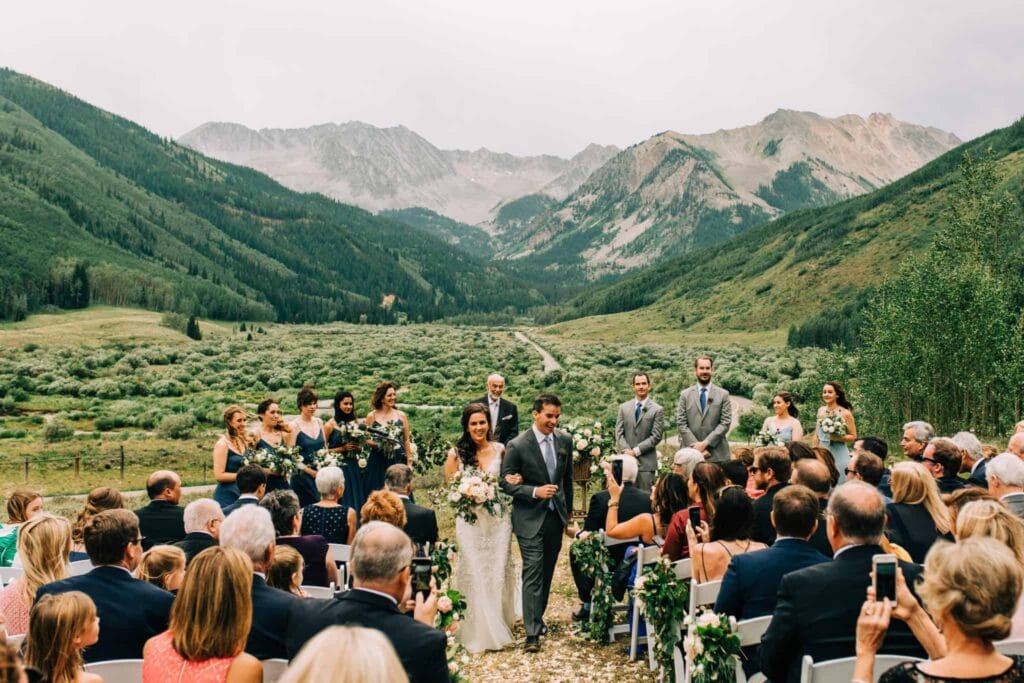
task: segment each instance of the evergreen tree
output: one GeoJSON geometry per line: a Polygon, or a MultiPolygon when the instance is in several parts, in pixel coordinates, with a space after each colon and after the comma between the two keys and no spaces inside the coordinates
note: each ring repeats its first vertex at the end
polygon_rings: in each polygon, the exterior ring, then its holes
{"type": "Polygon", "coordinates": [[[186,330],[186,335],[193,340],[202,340],[202,334],[197,320],[195,316],[190,316],[187,323],[186,330]]]}

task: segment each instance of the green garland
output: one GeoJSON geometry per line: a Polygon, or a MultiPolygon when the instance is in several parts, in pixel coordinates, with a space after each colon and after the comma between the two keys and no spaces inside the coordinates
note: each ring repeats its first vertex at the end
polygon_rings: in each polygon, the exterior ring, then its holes
{"type": "Polygon", "coordinates": [[[686,620],[688,630],[683,642],[683,647],[690,669],[692,683],[712,683],[732,680],[741,655],[740,639],[736,632],[736,620],[724,614],[716,614],[712,609],[702,608],[697,615],[687,615],[686,620]]]}
{"type": "Polygon", "coordinates": [[[655,563],[644,568],[643,573],[636,580],[633,593],[635,599],[641,600],[649,634],[653,633],[656,637],[655,658],[660,666],[659,675],[660,680],[673,681],[674,659],[674,650],[679,640],[679,629],[686,616],[689,599],[689,582],[676,579],[671,561],[666,557],[662,557],[655,563]]]}
{"type": "Polygon", "coordinates": [[[577,562],[583,574],[592,579],[593,583],[591,607],[589,620],[585,626],[583,635],[589,639],[601,643],[608,643],[608,632],[613,622],[614,598],[612,594],[612,576],[610,555],[600,533],[584,532],[570,545],[570,552],[577,562]]]}

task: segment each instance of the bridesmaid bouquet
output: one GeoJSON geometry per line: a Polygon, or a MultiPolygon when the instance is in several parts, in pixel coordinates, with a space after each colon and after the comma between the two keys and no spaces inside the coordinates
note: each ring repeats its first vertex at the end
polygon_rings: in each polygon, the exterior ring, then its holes
{"type": "Polygon", "coordinates": [[[573,445],[573,462],[588,458],[594,460],[599,460],[606,456],[612,455],[614,444],[612,438],[605,433],[603,423],[597,420],[590,426],[582,426],[572,423],[567,427],[571,436],[573,445]]]}
{"type": "Polygon", "coordinates": [[[379,448],[389,457],[399,446],[403,440],[403,426],[397,421],[391,421],[386,423],[382,423],[376,422],[374,425],[367,428],[367,432],[370,438],[377,442],[379,448]]]}
{"type": "Polygon", "coordinates": [[[779,446],[785,446],[786,442],[782,439],[780,430],[762,429],[753,436],[753,445],[756,447],[779,446]]]}
{"type": "Polygon", "coordinates": [[[449,504],[458,517],[471,524],[478,522],[478,512],[482,509],[494,516],[499,517],[504,514],[506,506],[495,477],[476,469],[457,472],[450,486],[447,498],[449,504]]]}
{"type": "Polygon", "coordinates": [[[839,412],[827,412],[817,420],[817,425],[821,432],[825,434],[831,441],[834,438],[841,438],[847,435],[848,431],[846,422],[839,412]]]}
{"type": "Polygon", "coordinates": [[[736,619],[704,608],[695,618],[691,615],[685,616],[684,623],[687,627],[687,634],[682,641],[691,683],[710,683],[714,681],[732,680],[741,655],[740,640],[736,632],[736,619]]]}
{"type": "MultiPolygon", "coordinates": [[[[363,448],[367,439],[367,431],[358,421],[354,420],[349,422],[342,422],[335,427],[341,436],[344,443],[354,443],[363,448]]],[[[345,452],[345,457],[356,457],[352,451],[345,452]]]]}
{"type": "Polygon", "coordinates": [[[339,453],[330,451],[326,448],[322,448],[314,453],[312,465],[313,468],[319,470],[329,466],[340,467],[341,461],[344,457],[339,453]]]}
{"type": "Polygon", "coordinates": [[[284,477],[289,477],[301,467],[299,452],[297,447],[289,448],[282,444],[271,451],[266,449],[254,450],[247,450],[243,457],[243,465],[253,464],[269,470],[284,477]]]}

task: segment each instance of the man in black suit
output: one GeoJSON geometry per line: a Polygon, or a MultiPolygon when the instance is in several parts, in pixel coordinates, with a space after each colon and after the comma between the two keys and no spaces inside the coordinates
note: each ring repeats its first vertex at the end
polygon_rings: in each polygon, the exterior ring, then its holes
{"type": "Polygon", "coordinates": [[[267,476],[263,469],[256,465],[243,465],[236,474],[236,481],[240,494],[239,498],[233,503],[224,507],[223,512],[226,517],[236,510],[246,505],[255,505],[265,494],[266,490],[267,476]]]}
{"type": "Polygon", "coordinates": [[[143,551],[155,545],[172,544],[183,539],[186,534],[183,520],[184,510],[179,504],[182,491],[180,477],[172,471],[156,471],[147,479],[147,494],[151,501],[148,505],[135,511],[143,541],[143,551]]]}
{"type": "Polygon", "coordinates": [[[936,480],[939,489],[942,494],[949,494],[966,486],[966,482],[958,477],[961,466],[961,456],[959,447],[952,439],[940,437],[931,440],[926,447],[921,458],[921,462],[936,480]]]}
{"type": "Polygon", "coordinates": [[[137,518],[131,511],[120,509],[101,511],[87,522],[83,531],[85,548],[94,567],[89,573],[46,584],[38,589],[36,601],[46,595],[80,591],[89,596],[95,604],[102,626],[98,643],[85,649],[84,658],[87,663],[121,659],[141,659],[146,640],[167,629],[174,595],[132,576],[142,556],[141,539],[137,518]]]}
{"type": "Polygon", "coordinates": [[[184,524],[186,535],[182,540],[172,544],[184,550],[186,557],[186,566],[198,554],[205,549],[218,545],[221,524],[225,518],[224,513],[217,502],[208,498],[201,498],[190,503],[184,510],[184,524]]]}
{"type": "Polygon", "coordinates": [[[411,501],[413,472],[409,466],[402,464],[395,464],[387,468],[385,475],[385,483],[388,489],[397,495],[401,500],[406,513],[406,520],[405,531],[415,544],[420,545],[428,543],[435,544],[438,539],[438,529],[435,511],[417,504],[411,501]]]}
{"type": "Polygon", "coordinates": [[[354,588],[333,599],[301,599],[292,608],[288,624],[287,645],[289,656],[294,657],[305,643],[325,628],[334,625],[351,625],[368,627],[382,632],[392,643],[411,683],[449,683],[446,653],[446,636],[433,626],[437,609],[436,593],[425,598],[417,593],[412,617],[400,611],[411,597],[411,564],[414,550],[411,541],[403,531],[384,522],[375,521],[364,524],[357,533],[353,544],[351,566],[354,588]]]}
{"type": "MultiPolygon", "coordinates": [[[[635,457],[619,455],[611,459],[615,461],[622,460],[622,482],[623,488],[619,502],[619,520],[626,521],[643,514],[651,514],[650,495],[635,487],[635,483],[639,469],[638,461],[635,457]]],[[[604,529],[607,516],[610,495],[607,488],[594,494],[590,499],[586,517],[581,533],[598,531],[604,529]]],[[[583,606],[572,615],[574,620],[583,621],[589,618],[593,583],[592,579],[582,573],[574,557],[570,556],[570,565],[575,583],[583,606]]],[[[609,547],[609,555],[614,565],[612,571],[623,559],[628,543],[620,543],[609,547]]]]}
{"type": "Polygon", "coordinates": [[[826,465],[818,460],[803,459],[794,463],[790,483],[800,485],[812,491],[818,501],[819,511],[817,528],[808,540],[809,544],[819,553],[831,559],[833,552],[827,536],[825,519],[824,514],[827,507],[829,494],[831,487],[830,471],[826,465]]]}
{"type": "Polygon", "coordinates": [[[771,546],[775,538],[775,530],[772,526],[770,518],[774,496],[782,489],[789,485],[791,474],[791,462],[786,448],[772,447],[756,448],[754,465],[747,469],[759,490],[765,491],[764,495],[753,502],[755,521],[753,539],[771,546]]]}
{"type": "Polygon", "coordinates": [[[290,615],[293,607],[304,600],[286,591],[270,587],[266,582],[266,576],[272,564],[275,545],[275,533],[270,514],[267,510],[257,505],[246,505],[224,521],[220,531],[220,540],[223,547],[236,548],[249,556],[253,566],[252,602],[253,608],[252,623],[245,649],[250,654],[259,659],[288,658],[286,643],[290,615]]]}
{"type": "MultiPolygon", "coordinates": [[[[871,581],[872,556],[885,553],[879,546],[885,525],[885,506],[878,491],[865,482],[851,481],[840,486],[833,492],[829,505],[827,522],[828,536],[835,553],[833,561],[819,564],[786,574],[780,582],[775,610],[768,630],[762,638],[760,656],[761,672],[774,683],[797,683],[800,678],[802,656],[809,655],[817,662],[854,656],[857,620],[871,581]]],[[[920,657],[927,657],[905,623],[893,620],[880,649],[881,653],[920,657]]],[[[899,562],[907,585],[912,587],[922,571],[921,565],[899,562]]]]}
{"type": "Polygon", "coordinates": [[[480,403],[489,409],[493,439],[505,445],[519,434],[519,423],[518,412],[516,404],[501,398],[506,386],[504,377],[498,374],[491,374],[487,380],[487,394],[473,402],[480,403]]]}
{"type": "Polygon", "coordinates": [[[1017,516],[1024,519],[1024,464],[1019,457],[1009,452],[1005,452],[993,458],[987,468],[987,480],[989,492],[999,499],[1017,516]]]}
{"type": "Polygon", "coordinates": [[[972,432],[962,431],[954,435],[952,439],[960,450],[961,456],[961,472],[968,472],[967,484],[973,486],[981,488],[987,488],[986,468],[987,462],[982,450],[982,445],[979,439],[972,432]]]}

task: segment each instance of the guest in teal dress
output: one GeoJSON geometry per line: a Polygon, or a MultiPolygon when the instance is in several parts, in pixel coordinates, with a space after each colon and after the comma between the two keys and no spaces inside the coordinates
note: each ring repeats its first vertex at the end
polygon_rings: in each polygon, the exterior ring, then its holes
{"type": "Polygon", "coordinates": [[[354,409],[354,398],[351,392],[341,390],[335,395],[333,403],[334,416],[325,426],[329,449],[345,458],[339,463],[344,477],[344,490],[341,502],[343,506],[359,511],[367,497],[364,478],[364,469],[359,466],[359,459],[365,455],[360,444],[345,436],[343,432],[343,426],[358,424],[358,418],[354,409]]]}
{"type": "MultiPolygon", "coordinates": [[[[280,446],[290,447],[294,446],[296,435],[290,424],[284,421],[278,402],[271,397],[261,402],[257,408],[257,413],[260,419],[260,423],[256,435],[258,439],[256,447],[259,450],[273,451],[280,446]]],[[[267,471],[267,477],[266,492],[290,488],[288,482],[282,474],[267,471]]]]}
{"type": "Polygon", "coordinates": [[[213,473],[217,484],[212,498],[222,507],[234,503],[240,495],[235,480],[238,469],[242,466],[244,454],[248,445],[248,438],[246,432],[246,414],[239,405],[231,405],[224,411],[223,418],[225,430],[213,448],[213,473]]]}
{"type": "Polygon", "coordinates": [[[396,423],[400,429],[397,442],[387,442],[382,439],[371,437],[373,444],[368,460],[366,471],[366,494],[384,488],[384,477],[387,467],[393,464],[409,464],[407,455],[411,448],[411,439],[407,415],[396,409],[397,391],[395,385],[389,382],[383,382],[376,387],[371,402],[373,409],[365,419],[365,424],[371,428],[381,428],[390,423],[396,423]]]}
{"type": "Polygon", "coordinates": [[[801,424],[798,419],[799,412],[795,404],[792,394],[787,391],[779,391],[773,397],[772,403],[774,415],[767,417],[764,421],[762,429],[771,432],[777,432],[781,440],[785,443],[793,441],[800,441],[804,436],[801,424]]]}
{"type": "Polygon", "coordinates": [[[321,419],[316,414],[318,407],[318,397],[313,388],[307,385],[300,390],[297,399],[297,405],[301,415],[290,424],[295,433],[295,444],[299,450],[299,456],[304,464],[303,469],[291,476],[291,488],[299,498],[300,508],[319,502],[320,497],[315,484],[316,470],[316,453],[326,447],[323,424],[321,419]]]}
{"type": "Polygon", "coordinates": [[[848,467],[851,457],[848,445],[857,440],[855,423],[852,413],[852,406],[848,400],[844,389],[838,382],[830,381],[825,383],[823,387],[822,398],[825,405],[818,409],[816,430],[813,439],[813,446],[826,448],[832,453],[839,476],[839,484],[845,481],[845,471],[848,467]],[[822,419],[830,415],[840,416],[846,425],[846,434],[841,436],[824,432],[821,425],[822,419]]]}

